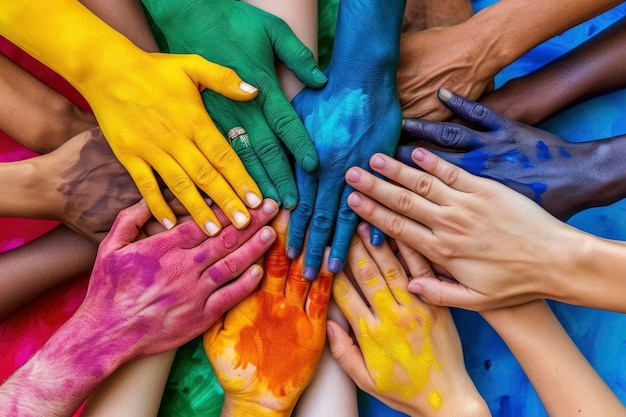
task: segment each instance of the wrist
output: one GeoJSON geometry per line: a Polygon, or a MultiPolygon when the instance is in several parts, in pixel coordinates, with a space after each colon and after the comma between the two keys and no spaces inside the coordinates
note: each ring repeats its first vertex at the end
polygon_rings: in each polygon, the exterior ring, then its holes
{"type": "Polygon", "coordinates": [[[250,416],[265,417],[287,417],[291,415],[292,409],[286,410],[275,410],[260,403],[262,402],[249,401],[240,399],[226,393],[224,399],[224,404],[222,409],[221,416],[226,417],[246,417],[250,416]]]}

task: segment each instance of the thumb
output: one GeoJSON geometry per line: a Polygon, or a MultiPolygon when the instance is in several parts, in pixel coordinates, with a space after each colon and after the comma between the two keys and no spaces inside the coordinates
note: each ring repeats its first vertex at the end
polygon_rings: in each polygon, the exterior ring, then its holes
{"type": "Polygon", "coordinates": [[[274,47],[274,51],[279,60],[296,75],[297,78],[308,87],[317,88],[321,88],[327,83],[328,79],[318,66],[312,51],[303,44],[289,27],[283,20],[278,20],[279,23],[272,21],[273,27],[267,31],[268,35],[272,38],[271,41],[274,47]]]}
{"type": "Polygon", "coordinates": [[[136,241],[142,233],[142,228],[146,222],[150,219],[151,213],[144,199],[132,206],[125,209],[120,212],[112,226],[110,232],[101,244],[102,249],[106,251],[114,251],[120,249],[125,246],[136,241]]]}
{"type": "Polygon", "coordinates": [[[368,372],[366,364],[362,353],[359,347],[355,345],[352,339],[344,329],[338,324],[329,320],[327,323],[327,335],[331,354],[337,363],[341,368],[358,386],[367,391],[367,388],[373,386],[373,381],[368,372]]]}
{"type": "Polygon", "coordinates": [[[421,277],[417,278],[413,277],[409,283],[408,288],[409,292],[416,294],[424,301],[430,304],[441,306],[455,307],[472,310],[476,310],[479,304],[481,300],[477,300],[478,294],[460,283],[443,281],[439,279],[431,277],[421,277]]]}
{"type": "Polygon", "coordinates": [[[206,60],[198,55],[189,54],[185,55],[175,55],[183,69],[187,74],[198,86],[200,90],[209,89],[221,94],[228,98],[239,101],[247,101],[256,97],[258,93],[257,88],[243,81],[233,69],[206,60]]]}

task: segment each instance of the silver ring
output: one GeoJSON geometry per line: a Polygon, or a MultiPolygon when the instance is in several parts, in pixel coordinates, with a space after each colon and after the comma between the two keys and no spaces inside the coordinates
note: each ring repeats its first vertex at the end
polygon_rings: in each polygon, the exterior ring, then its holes
{"type": "Polygon", "coordinates": [[[239,136],[240,136],[247,133],[245,129],[242,127],[233,127],[227,132],[227,136],[228,140],[232,143],[233,140],[239,136]]]}

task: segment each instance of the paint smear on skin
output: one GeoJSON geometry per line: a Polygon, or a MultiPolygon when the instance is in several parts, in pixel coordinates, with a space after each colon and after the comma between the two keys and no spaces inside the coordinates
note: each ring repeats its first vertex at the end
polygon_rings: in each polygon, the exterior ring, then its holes
{"type": "Polygon", "coordinates": [[[571,156],[571,155],[565,148],[561,147],[559,147],[559,155],[564,158],[570,158],[571,156]]]}
{"type": "Polygon", "coordinates": [[[542,141],[538,141],[536,145],[537,157],[538,159],[543,160],[550,160],[552,159],[552,155],[547,145],[542,141]]]}
{"type": "Polygon", "coordinates": [[[441,409],[443,402],[442,398],[440,394],[440,393],[435,390],[434,390],[429,393],[428,398],[428,402],[431,407],[435,410],[437,411],[441,409]]]}
{"type": "MultiPolygon", "coordinates": [[[[372,303],[375,310],[379,312],[386,325],[374,328],[368,325],[363,318],[359,319],[359,334],[357,338],[364,355],[368,358],[368,367],[377,384],[377,389],[384,393],[391,392],[396,392],[405,400],[413,398],[424,390],[429,381],[431,370],[438,370],[440,367],[435,357],[430,336],[432,321],[422,309],[415,307],[415,313],[421,317],[421,326],[414,320],[403,320],[399,313],[387,302],[388,296],[381,290],[374,295],[372,303]],[[416,351],[407,334],[421,332],[422,345],[416,351]]],[[[433,408],[441,406],[443,400],[439,395],[439,401],[430,403],[433,408]]],[[[400,296],[403,291],[396,291],[400,296]]]]}
{"type": "Polygon", "coordinates": [[[529,187],[533,190],[534,194],[533,200],[538,203],[541,203],[542,198],[542,194],[547,190],[547,186],[545,183],[533,182],[526,185],[529,187]]]}

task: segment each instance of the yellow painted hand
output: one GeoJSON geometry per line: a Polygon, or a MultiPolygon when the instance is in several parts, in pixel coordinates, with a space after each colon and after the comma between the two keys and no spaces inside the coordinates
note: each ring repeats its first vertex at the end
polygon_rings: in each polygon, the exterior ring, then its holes
{"type": "Polygon", "coordinates": [[[195,55],[170,55],[145,53],[104,23],[75,0],[58,0],[53,4],[43,0],[0,2],[0,33],[63,76],[81,92],[90,104],[101,128],[114,153],[130,174],[155,217],[167,227],[173,225],[176,218],[160,192],[154,171],[159,175],[200,226],[211,236],[219,232],[221,225],[200,194],[202,190],[219,205],[235,226],[242,228],[248,224],[250,218],[247,208],[259,206],[261,193],[234,151],[214,125],[204,107],[199,92],[206,87],[234,100],[250,100],[256,96],[257,90],[242,81],[232,70],[209,62],[195,55]]]}
{"type": "MultiPolygon", "coordinates": [[[[332,354],[347,374],[351,376],[359,387],[395,409],[410,415],[458,415],[451,412],[458,406],[473,404],[471,400],[481,399],[465,369],[459,336],[448,309],[424,304],[414,295],[407,291],[408,282],[407,273],[387,243],[379,247],[372,246],[369,242],[369,226],[362,224],[353,240],[348,258],[348,271],[338,274],[333,285],[333,297],[349,322],[358,342],[358,347],[338,324],[329,321],[328,329],[329,339],[332,354]],[[353,276],[353,282],[346,272],[353,276]]],[[[430,271],[430,265],[417,253],[398,243],[402,254],[411,272],[419,272],[423,276],[425,270],[430,271]]]]}
{"type": "Polygon", "coordinates": [[[233,308],[205,334],[204,343],[205,349],[219,381],[225,392],[225,401],[222,415],[238,416],[290,415],[297,400],[314,375],[323,348],[325,337],[326,308],[329,300],[332,282],[332,274],[324,269],[314,282],[302,277],[303,256],[293,262],[285,256],[285,236],[289,214],[284,209],[272,224],[277,233],[277,240],[266,256],[264,275],[260,289],[249,296],[233,308]]]}

